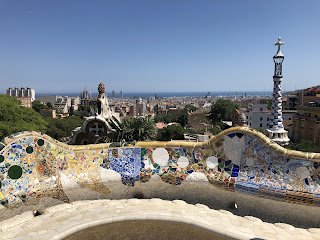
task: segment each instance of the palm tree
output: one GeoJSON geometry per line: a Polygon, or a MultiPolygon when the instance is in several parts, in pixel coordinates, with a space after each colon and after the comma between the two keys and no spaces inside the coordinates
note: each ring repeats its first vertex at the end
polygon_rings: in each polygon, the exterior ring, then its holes
{"type": "Polygon", "coordinates": [[[156,136],[156,130],[154,122],[151,118],[149,115],[148,117],[144,117],[132,118],[133,117],[123,119],[122,123],[118,119],[114,118],[108,122],[114,131],[110,135],[107,140],[108,141],[118,142],[127,141],[138,141],[153,140],[156,136]]]}

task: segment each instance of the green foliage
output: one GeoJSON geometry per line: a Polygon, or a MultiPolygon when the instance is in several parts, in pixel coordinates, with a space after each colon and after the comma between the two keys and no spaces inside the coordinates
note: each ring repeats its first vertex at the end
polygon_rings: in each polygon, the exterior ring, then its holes
{"type": "Polygon", "coordinates": [[[261,99],[260,102],[260,104],[266,104],[267,105],[267,109],[270,110],[271,110],[272,106],[272,99],[261,99]]]}
{"type": "Polygon", "coordinates": [[[70,115],[72,115],[80,117],[82,120],[85,117],[89,117],[90,112],[91,108],[92,107],[88,106],[79,105],[78,110],[74,111],[72,110],[70,113],[70,115]]]}
{"type": "Polygon", "coordinates": [[[156,134],[156,130],[154,122],[151,118],[152,117],[147,117],[131,118],[133,117],[123,119],[123,121],[122,122],[118,121],[114,116],[113,118],[109,123],[111,127],[116,131],[110,135],[110,136],[105,140],[109,142],[132,141],[141,141],[152,140],[155,138],[156,134]]]}
{"type": "Polygon", "coordinates": [[[290,142],[288,143],[290,144],[285,147],[292,150],[296,150],[306,152],[315,152],[320,153],[320,144],[315,142],[309,141],[302,140],[304,141],[296,142],[290,142]]]}
{"type": "Polygon", "coordinates": [[[184,127],[187,125],[188,113],[189,112],[193,112],[197,110],[198,109],[194,106],[190,104],[187,104],[181,111],[181,113],[177,114],[169,114],[171,113],[165,114],[160,114],[155,116],[154,119],[155,122],[162,122],[166,123],[166,124],[175,122],[180,124],[180,125],[184,127]]]}
{"type": "Polygon", "coordinates": [[[236,107],[231,100],[219,99],[214,103],[212,103],[210,113],[209,119],[213,121],[215,123],[221,122],[222,120],[226,121],[230,121],[232,118],[232,111],[237,108],[236,107]]]}
{"type": "Polygon", "coordinates": [[[260,132],[264,134],[265,134],[265,130],[261,128],[259,128],[255,129],[255,130],[260,132]]]}
{"type": "Polygon", "coordinates": [[[154,121],[157,123],[158,122],[163,122],[167,124],[173,122],[177,122],[180,115],[181,114],[173,114],[167,113],[169,114],[159,114],[154,117],[154,121]]]}
{"type": "Polygon", "coordinates": [[[197,108],[194,106],[190,104],[187,104],[182,111],[183,114],[187,114],[189,112],[194,112],[199,108],[197,108]]]}
{"type": "Polygon", "coordinates": [[[44,132],[46,128],[46,123],[39,114],[30,108],[20,107],[20,102],[16,99],[9,96],[0,94],[0,139],[1,139],[11,134],[16,133],[22,131],[37,131],[44,132]]]}
{"type": "Polygon", "coordinates": [[[191,128],[187,130],[188,133],[193,134],[204,134],[206,129],[202,128],[204,129],[191,129],[191,128]]]}
{"type": "Polygon", "coordinates": [[[210,128],[208,128],[208,132],[210,132],[214,135],[216,135],[221,132],[231,127],[226,124],[222,122],[219,122],[217,123],[213,126],[210,128]]]}
{"type": "Polygon", "coordinates": [[[43,109],[48,109],[48,106],[44,104],[43,104],[39,101],[36,101],[32,102],[32,109],[37,112],[40,113],[40,110],[43,109]]]}
{"type": "Polygon", "coordinates": [[[81,126],[83,124],[83,120],[79,117],[75,116],[68,116],[70,117],[62,118],[63,119],[55,118],[45,118],[48,124],[48,127],[46,133],[47,134],[53,138],[58,140],[62,138],[71,136],[71,131],[77,127],[81,126]]]}
{"type": "Polygon", "coordinates": [[[172,124],[160,130],[157,137],[157,140],[162,141],[169,141],[173,139],[176,140],[182,140],[184,139],[184,135],[183,134],[187,131],[179,124],[172,124]]]}
{"type": "Polygon", "coordinates": [[[207,130],[210,132],[214,135],[216,135],[222,131],[220,126],[218,124],[209,129],[207,130]]]}
{"type": "Polygon", "coordinates": [[[288,106],[287,105],[285,102],[282,102],[282,110],[289,110],[288,106]]]}
{"type": "Polygon", "coordinates": [[[46,104],[49,109],[52,109],[53,107],[54,106],[50,103],[52,102],[47,102],[46,104]]]}

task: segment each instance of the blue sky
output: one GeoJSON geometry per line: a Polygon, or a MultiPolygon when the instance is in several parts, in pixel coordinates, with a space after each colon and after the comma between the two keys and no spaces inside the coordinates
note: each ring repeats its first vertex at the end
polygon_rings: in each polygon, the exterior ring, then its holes
{"type": "Polygon", "coordinates": [[[0,0],[0,91],[4,92],[8,87],[32,87],[38,92],[79,92],[85,86],[94,92],[101,81],[106,84],[107,92],[122,90],[126,92],[223,91],[272,91],[273,62],[272,58],[277,48],[273,45],[280,35],[285,44],[281,49],[285,56],[283,71],[284,79],[282,89],[287,90],[305,88],[320,84],[320,0],[300,1],[279,1],[233,0],[225,1],[193,0],[163,0],[159,1],[141,0],[100,0],[86,0],[24,1],[0,0]]]}

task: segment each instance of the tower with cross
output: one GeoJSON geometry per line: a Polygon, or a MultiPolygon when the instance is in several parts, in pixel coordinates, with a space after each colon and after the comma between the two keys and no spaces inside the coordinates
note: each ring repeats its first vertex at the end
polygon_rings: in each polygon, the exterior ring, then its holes
{"type": "Polygon", "coordinates": [[[266,135],[275,142],[281,145],[287,145],[290,140],[288,137],[288,132],[284,128],[283,124],[282,111],[282,101],[281,84],[283,76],[282,75],[282,64],[284,59],[284,55],[281,52],[280,46],[284,44],[284,42],[281,42],[280,36],[275,44],[277,47],[278,45],[278,50],[276,54],[273,58],[275,65],[273,80],[274,81],[273,94],[271,114],[269,125],[268,129],[266,129],[266,135]]]}

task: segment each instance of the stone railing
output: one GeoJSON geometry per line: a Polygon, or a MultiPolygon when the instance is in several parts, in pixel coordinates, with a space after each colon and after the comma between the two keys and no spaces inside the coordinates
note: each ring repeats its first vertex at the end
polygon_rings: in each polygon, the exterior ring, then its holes
{"type": "MultiPolygon", "coordinates": [[[[129,198],[135,196],[152,197],[162,197],[166,195],[166,189],[159,190],[155,182],[162,182],[166,184],[167,189],[176,186],[187,190],[190,183],[205,184],[208,192],[220,189],[286,202],[320,206],[320,153],[310,153],[288,150],[278,145],[262,134],[249,128],[236,127],[229,129],[202,143],[186,142],[137,142],[130,145],[119,147],[114,143],[79,146],[66,145],[38,132],[22,132],[5,138],[2,142],[0,148],[0,200],[2,205],[10,208],[22,205],[30,205],[37,204],[40,198],[47,197],[68,202],[89,198],[95,194],[95,198],[129,198]],[[153,187],[148,188],[148,184],[153,187]]],[[[170,198],[174,199],[177,192],[172,191],[170,198]]],[[[192,190],[186,194],[192,195],[192,190]]]]}

